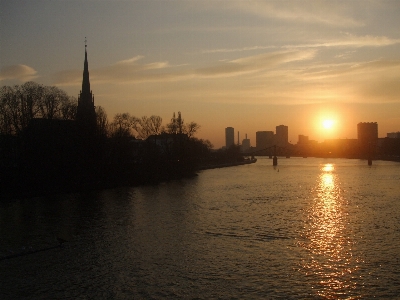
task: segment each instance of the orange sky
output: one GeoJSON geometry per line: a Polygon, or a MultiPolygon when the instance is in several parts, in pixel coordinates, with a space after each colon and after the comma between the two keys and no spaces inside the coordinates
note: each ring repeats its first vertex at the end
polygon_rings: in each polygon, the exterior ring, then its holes
{"type": "Polygon", "coordinates": [[[95,98],[95,104],[103,106],[111,119],[117,112],[128,112],[136,116],[160,115],[166,124],[174,112],[181,111],[186,122],[195,121],[201,125],[198,137],[208,139],[217,147],[224,146],[224,128],[230,126],[240,133],[241,139],[247,135],[255,146],[255,131],[274,130],[276,125],[289,125],[289,140],[296,144],[299,134],[308,135],[310,139],[322,141],[327,138],[356,138],[356,123],[361,122],[378,122],[379,136],[384,138],[387,132],[400,131],[400,17],[400,2],[394,1],[191,1],[12,1],[0,1],[2,35],[1,36],[0,85],[19,84],[31,80],[48,85],[56,85],[75,96],[79,93],[82,77],[85,35],[88,40],[88,54],[91,85],[95,98]],[[333,129],[323,131],[321,121],[327,118],[335,120],[333,129]]]}

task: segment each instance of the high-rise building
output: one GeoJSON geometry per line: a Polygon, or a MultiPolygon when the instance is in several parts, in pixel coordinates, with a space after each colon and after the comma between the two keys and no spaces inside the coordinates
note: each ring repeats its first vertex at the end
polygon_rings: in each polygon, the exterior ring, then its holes
{"type": "Polygon", "coordinates": [[[88,68],[87,51],[87,46],[85,41],[85,55],[83,75],[82,85],[82,89],[78,98],[77,114],[76,117],[77,124],[81,134],[87,135],[91,135],[95,133],[96,127],[96,116],[94,102],[94,97],[90,88],[89,72],[88,68]]]}
{"type": "Polygon", "coordinates": [[[377,122],[361,122],[357,124],[357,134],[359,143],[365,145],[369,143],[376,143],[378,139],[378,126],[377,122]]]}
{"type": "Polygon", "coordinates": [[[282,125],[278,125],[280,126],[276,126],[275,144],[280,147],[286,147],[288,144],[288,126],[282,125]]]}
{"type": "Polygon", "coordinates": [[[274,136],[274,132],[272,131],[260,131],[256,132],[256,149],[258,150],[262,150],[267,148],[273,145],[274,136]]]}
{"type": "Polygon", "coordinates": [[[371,155],[376,149],[376,148],[378,141],[378,126],[377,122],[362,122],[357,124],[357,132],[359,148],[360,154],[365,155],[371,155]]]}
{"type": "Polygon", "coordinates": [[[400,132],[390,132],[392,133],[387,133],[387,138],[400,138],[400,132]]]}
{"type": "Polygon", "coordinates": [[[230,146],[234,145],[234,128],[232,127],[229,127],[225,128],[225,138],[226,144],[225,142],[226,148],[232,147],[230,146]]]}
{"type": "Polygon", "coordinates": [[[298,144],[300,145],[304,145],[309,143],[309,137],[304,135],[299,135],[298,138],[298,144]]]}
{"type": "Polygon", "coordinates": [[[250,139],[247,138],[247,134],[246,133],[246,138],[242,140],[241,150],[244,152],[245,152],[250,149],[251,145],[250,144],[250,139]]]}

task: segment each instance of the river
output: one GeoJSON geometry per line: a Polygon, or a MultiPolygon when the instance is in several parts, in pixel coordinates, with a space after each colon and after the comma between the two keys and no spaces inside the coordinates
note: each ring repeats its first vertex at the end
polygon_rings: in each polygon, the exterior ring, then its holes
{"type": "Polygon", "coordinates": [[[156,186],[130,187],[80,194],[72,194],[11,201],[0,203],[0,299],[7,299],[282,299],[391,299],[400,296],[400,162],[373,161],[373,166],[368,166],[366,161],[345,159],[279,158],[278,167],[273,167],[270,159],[260,156],[256,164],[201,171],[196,178],[167,182],[156,186]],[[57,236],[67,241],[58,248],[57,236]]]}

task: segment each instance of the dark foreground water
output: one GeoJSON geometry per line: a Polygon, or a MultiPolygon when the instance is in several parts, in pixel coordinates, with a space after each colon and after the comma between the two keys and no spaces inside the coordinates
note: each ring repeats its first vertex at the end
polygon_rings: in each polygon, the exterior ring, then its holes
{"type": "Polygon", "coordinates": [[[170,182],[156,186],[125,188],[86,194],[78,194],[13,201],[0,204],[0,256],[4,258],[12,254],[38,250],[42,251],[0,261],[0,299],[193,299],[227,298],[252,299],[389,299],[400,296],[400,163],[375,161],[370,168],[366,162],[357,160],[297,158],[279,159],[279,166],[274,168],[269,158],[260,158],[256,164],[203,171],[194,179],[170,182]],[[58,237],[68,240],[61,248],[56,246],[58,237]]]}

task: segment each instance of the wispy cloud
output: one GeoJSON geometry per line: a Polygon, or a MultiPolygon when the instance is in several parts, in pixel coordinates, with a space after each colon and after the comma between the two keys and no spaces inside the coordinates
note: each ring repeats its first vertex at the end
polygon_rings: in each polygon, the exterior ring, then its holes
{"type": "Polygon", "coordinates": [[[296,44],[277,46],[273,45],[265,46],[252,46],[240,48],[231,48],[233,49],[226,48],[203,50],[202,52],[203,54],[214,53],[224,53],[237,52],[252,51],[268,49],[285,49],[308,48],[325,48],[346,47],[350,48],[373,47],[383,47],[393,45],[400,44],[400,39],[394,39],[384,36],[373,36],[369,35],[361,36],[357,36],[349,33],[345,33],[341,39],[334,39],[322,42],[318,42],[303,44],[296,44]]]}
{"type": "MultiPolygon", "coordinates": [[[[111,83],[121,83],[144,80],[150,76],[145,71],[159,70],[164,69],[169,67],[168,62],[154,62],[145,64],[141,64],[139,61],[145,57],[143,56],[136,56],[129,59],[119,61],[111,65],[104,67],[90,70],[90,78],[92,82],[111,83]]],[[[54,76],[54,83],[61,86],[73,85],[77,85],[81,83],[82,77],[82,70],[67,70],[58,72],[54,76]]],[[[153,77],[160,76],[156,74],[153,74],[153,77]]]]}
{"type": "Polygon", "coordinates": [[[374,61],[355,63],[334,64],[326,65],[317,65],[310,68],[302,72],[301,76],[302,76],[308,79],[315,79],[322,80],[336,78],[342,78],[345,76],[357,76],[355,80],[360,81],[361,78],[357,77],[363,74],[363,78],[368,77],[376,77],[377,72],[383,72],[387,74],[391,73],[390,71],[395,69],[400,70],[400,61],[396,60],[376,60],[374,61]]]}
{"type": "MultiPolygon", "coordinates": [[[[315,56],[316,50],[312,49],[306,49],[302,50],[286,50],[275,52],[270,52],[252,56],[241,57],[233,60],[219,61],[214,62],[206,67],[195,68],[185,64],[177,66],[173,66],[166,62],[155,62],[144,64],[140,64],[140,60],[144,57],[140,56],[121,61],[106,67],[90,70],[90,77],[92,82],[101,83],[112,83],[117,84],[141,82],[156,81],[168,81],[185,80],[193,78],[198,78],[229,77],[262,71],[280,64],[311,59],[315,56]]],[[[68,70],[55,74],[55,84],[60,85],[77,85],[81,83],[81,70],[68,70]]]]}
{"type": "Polygon", "coordinates": [[[251,56],[240,58],[234,60],[221,62],[218,64],[210,67],[202,68],[195,70],[195,74],[200,76],[209,77],[234,76],[243,74],[256,72],[265,70],[277,65],[295,61],[307,60],[313,58],[316,52],[315,50],[305,50],[301,51],[295,50],[288,50],[284,51],[281,51],[251,56]]]}
{"type": "Polygon", "coordinates": [[[373,36],[369,35],[363,36],[356,36],[349,33],[346,33],[344,38],[340,39],[334,40],[318,43],[291,45],[284,46],[284,48],[306,48],[329,47],[381,47],[393,45],[400,43],[400,39],[392,39],[385,36],[373,36]]]}
{"type": "Polygon", "coordinates": [[[283,20],[290,22],[296,22],[314,24],[320,24],[337,27],[357,27],[364,26],[364,23],[351,17],[351,13],[347,11],[348,5],[341,5],[335,1],[268,1],[250,0],[248,1],[235,1],[235,7],[241,11],[264,17],[283,20]]]}
{"type": "Polygon", "coordinates": [[[0,70],[0,81],[5,80],[18,80],[23,82],[31,80],[37,77],[37,75],[36,77],[37,71],[30,67],[26,65],[20,64],[16,65],[6,66],[0,70]]]}
{"type": "Polygon", "coordinates": [[[276,46],[249,46],[251,47],[235,48],[230,49],[226,48],[214,49],[207,50],[203,50],[202,53],[206,54],[209,53],[225,53],[236,52],[251,51],[258,50],[273,49],[278,47],[276,46]]]}

